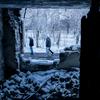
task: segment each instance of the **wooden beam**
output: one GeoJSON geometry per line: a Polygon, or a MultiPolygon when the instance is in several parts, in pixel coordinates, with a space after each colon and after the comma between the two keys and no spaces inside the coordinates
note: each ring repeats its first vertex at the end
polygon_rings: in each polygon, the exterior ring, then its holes
{"type": "Polygon", "coordinates": [[[15,8],[30,7],[37,6],[35,7],[39,6],[37,7],[41,6],[39,7],[44,7],[59,6],[71,6],[72,7],[76,5],[77,6],[78,5],[89,6],[90,2],[90,0],[0,0],[0,6],[1,8],[6,7],[15,8]]]}

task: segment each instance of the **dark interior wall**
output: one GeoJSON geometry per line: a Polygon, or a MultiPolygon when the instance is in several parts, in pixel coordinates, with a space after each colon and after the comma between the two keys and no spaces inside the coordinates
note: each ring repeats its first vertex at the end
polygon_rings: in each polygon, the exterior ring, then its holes
{"type": "Polygon", "coordinates": [[[3,27],[2,18],[2,9],[0,9],[0,80],[3,80],[4,78],[4,72],[3,68],[4,66],[4,62],[2,52],[2,40],[3,34],[2,25],[3,27]]]}
{"type": "Polygon", "coordinates": [[[4,63],[5,65],[5,78],[7,78],[12,74],[14,74],[18,66],[18,65],[16,57],[16,35],[15,37],[16,33],[16,30],[19,30],[18,28],[16,29],[16,25],[15,20],[17,23],[16,19],[17,21],[17,17],[15,17],[19,15],[17,15],[18,11],[15,9],[7,9],[6,8],[2,9],[3,18],[2,16],[3,24],[3,42],[2,40],[3,48],[4,63]]]}
{"type": "Polygon", "coordinates": [[[92,2],[90,10],[88,14],[87,13],[87,17],[85,16],[82,17],[81,24],[81,38],[82,36],[81,43],[81,58],[80,56],[81,60],[80,64],[81,74],[80,72],[81,79],[81,95],[83,99],[90,99],[92,96],[92,99],[96,100],[96,99],[100,98],[100,92],[99,88],[100,84],[99,79],[100,73],[100,69],[99,71],[100,67],[100,13],[99,8],[100,0],[92,0],[92,2]],[[83,90],[84,93],[82,93],[83,90]]]}

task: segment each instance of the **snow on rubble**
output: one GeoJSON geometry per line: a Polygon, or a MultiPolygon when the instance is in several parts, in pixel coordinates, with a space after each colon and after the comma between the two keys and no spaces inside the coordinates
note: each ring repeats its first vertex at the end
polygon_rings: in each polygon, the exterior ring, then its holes
{"type": "Polygon", "coordinates": [[[63,70],[59,70],[53,69],[46,71],[41,71],[33,72],[27,71],[26,73],[18,71],[16,74],[12,75],[10,79],[5,81],[1,87],[0,88],[0,100],[57,100],[61,99],[60,100],[68,98],[79,98],[79,89],[80,85],[79,78],[80,77],[79,75],[80,71],[79,68],[73,68],[75,69],[63,70]]]}

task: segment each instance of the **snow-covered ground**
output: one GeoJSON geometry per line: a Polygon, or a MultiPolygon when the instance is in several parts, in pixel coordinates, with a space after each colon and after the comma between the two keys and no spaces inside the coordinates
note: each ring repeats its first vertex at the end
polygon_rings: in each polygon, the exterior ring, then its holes
{"type": "MultiPolygon", "coordinates": [[[[64,51],[65,47],[63,46],[64,47],[59,47],[59,48],[56,46],[52,46],[51,49],[54,53],[59,53],[64,51]]],[[[36,53],[46,53],[46,48],[39,48],[41,47],[37,48],[34,46],[33,47],[33,52],[36,53]]],[[[24,49],[24,53],[31,53],[29,45],[28,47],[24,47],[23,51],[24,49]]],[[[73,49],[73,50],[77,48],[78,47],[80,47],[80,45],[70,45],[66,47],[74,46],[73,49]]]]}
{"type": "MultiPolygon", "coordinates": [[[[77,46],[80,46],[80,40],[78,44],[76,44],[76,40],[74,36],[69,34],[64,42],[64,41],[62,40],[62,42],[60,47],[57,46],[56,44],[55,45],[51,45],[51,49],[54,53],[58,53],[63,50],[65,47],[69,47],[73,45],[77,47],[77,46]]],[[[45,41],[42,40],[38,40],[41,41],[42,43],[40,43],[42,45],[39,47],[37,48],[36,45],[33,46],[33,51],[34,51],[34,53],[46,53],[45,41]]],[[[32,35],[31,35],[32,33],[30,33],[31,31],[29,33],[27,33],[28,34],[27,38],[25,39],[26,42],[25,42],[25,45],[23,49],[25,53],[30,53],[29,40],[28,37],[32,37],[32,35]]],[[[51,41],[53,43],[53,41],[51,41]]],[[[34,39],[34,38],[33,38],[34,39]]],[[[63,39],[63,38],[62,38],[63,39]]]]}
{"type": "MultiPolygon", "coordinates": [[[[33,52],[36,53],[46,53],[46,48],[37,48],[33,46],[33,52]]],[[[61,51],[59,50],[63,48],[57,48],[59,47],[52,46],[51,49],[54,53],[59,53],[61,51]]],[[[30,53],[30,47],[24,47],[24,52],[26,53],[30,53]]]]}

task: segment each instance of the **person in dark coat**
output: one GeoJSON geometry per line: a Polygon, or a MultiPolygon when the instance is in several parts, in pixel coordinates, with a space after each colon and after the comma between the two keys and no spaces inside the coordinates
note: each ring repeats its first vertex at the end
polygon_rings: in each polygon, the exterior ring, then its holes
{"type": "Polygon", "coordinates": [[[30,36],[29,38],[29,44],[31,53],[33,56],[33,48],[32,47],[34,46],[34,42],[32,38],[30,36]]]}
{"type": "Polygon", "coordinates": [[[46,42],[46,51],[47,55],[51,53],[52,55],[53,53],[50,48],[51,48],[51,40],[47,35],[46,42]]]}

